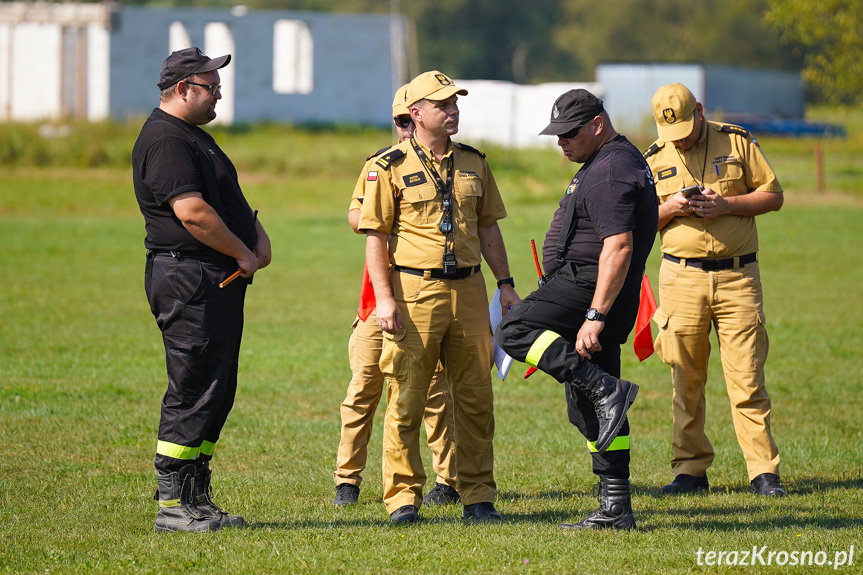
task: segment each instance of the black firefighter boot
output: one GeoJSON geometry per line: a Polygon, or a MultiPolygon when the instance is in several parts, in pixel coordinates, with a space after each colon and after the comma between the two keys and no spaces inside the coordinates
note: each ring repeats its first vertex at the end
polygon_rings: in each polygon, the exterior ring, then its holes
{"type": "Polygon", "coordinates": [[[631,506],[630,479],[621,479],[604,476],[600,476],[599,491],[600,508],[592,513],[581,522],[572,524],[568,523],[561,524],[561,528],[570,530],[587,529],[599,529],[610,528],[624,530],[635,529],[636,525],[631,506]]]}
{"type": "Polygon", "coordinates": [[[181,531],[188,532],[207,532],[216,530],[222,527],[222,522],[218,519],[205,514],[196,506],[193,493],[194,488],[195,470],[195,464],[189,464],[181,468],[178,472],[162,473],[157,470],[157,489],[154,498],[159,504],[160,508],[155,523],[155,532],[181,531]]]}
{"type": "Polygon", "coordinates": [[[214,503],[212,499],[211,476],[211,472],[209,466],[209,461],[198,464],[195,475],[194,488],[194,495],[197,508],[205,515],[218,520],[222,523],[222,527],[242,527],[246,525],[244,518],[238,515],[230,515],[224,510],[214,503]]]}
{"type": "Polygon", "coordinates": [[[613,441],[625,420],[627,411],[635,399],[639,389],[638,385],[625,380],[616,378],[589,361],[583,360],[577,369],[573,373],[574,377],[573,384],[587,396],[594,405],[599,425],[599,429],[596,445],[596,451],[602,453],[607,449],[613,441]]]}

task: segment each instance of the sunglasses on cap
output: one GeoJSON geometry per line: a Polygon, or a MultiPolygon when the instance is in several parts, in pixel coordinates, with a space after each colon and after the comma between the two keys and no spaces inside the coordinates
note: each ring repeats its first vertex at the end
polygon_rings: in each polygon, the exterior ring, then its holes
{"type": "Polygon", "coordinates": [[[396,126],[402,129],[406,129],[412,124],[412,120],[411,116],[407,115],[402,115],[393,117],[393,121],[396,126]]]}

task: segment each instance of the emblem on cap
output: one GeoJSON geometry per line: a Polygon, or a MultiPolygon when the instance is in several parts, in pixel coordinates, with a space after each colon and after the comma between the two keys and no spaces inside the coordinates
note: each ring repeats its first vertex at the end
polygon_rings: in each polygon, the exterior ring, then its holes
{"type": "Polygon", "coordinates": [[[557,119],[560,115],[560,112],[556,105],[553,108],[553,118],[557,119]]]}
{"type": "Polygon", "coordinates": [[[452,81],[446,76],[443,74],[436,74],[435,76],[436,78],[442,86],[448,86],[453,85],[452,81]]]}
{"type": "Polygon", "coordinates": [[[672,108],[667,108],[663,110],[663,117],[667,123],[672,124],[676,122],[677,120],[676,116],[672,108]]]}

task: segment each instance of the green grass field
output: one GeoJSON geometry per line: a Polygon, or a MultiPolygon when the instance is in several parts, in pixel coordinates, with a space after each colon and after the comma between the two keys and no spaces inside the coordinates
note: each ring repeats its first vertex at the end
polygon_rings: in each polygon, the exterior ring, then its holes
{"type": "MultiPolygon", "coordinates": [[[[562,533],[557,524],[582,517],[597,507],[584,439],[567,423],[561,386],[541,373],[521,381],[525,366],[517,364],[505,383],[496,379],[496,474],[503,525],[463,525],[458,507],[423,508],[423,524],[393,529],[381,501],[380,451],[383,408],[379,409],[359,506],[334,509],[332,473],[339,436],[338,408],[350,377],[346,348],[359,290],[364,242],[346,226],[347,201],[365,155],[387,144],[389,133],[370,130],[300,130],[273,126],[217,131],[217,137],[238,166],[246,194],[272,237],[274,260],[249,289],[239,395],[213,461],[217,502],[250,520],[251,528],[200,535],[153,533],[155,479],[152,464],[160,400],[166,383],[161,340],[143,295],[143,226],[125,165],[136,127],[72,134],[77,141],[37,142],[33,126],[0,129],[0,155],[5,163],[0,189],[0,313],[5,331],[0,339],[0,571],[34,573],[660,573],[745,571],[744,567],[698,565],[699,553],[761,549],[776,552],[772,567],[756,565],[758,572],[826,573],[854,547],[836,572],[863,572],[863,432],[859,420],[863,382],[863,252],[861,248],[863,116],[847,115],[848,139],[824,142],[827,190],[816,192],[811,141],[759,139],[787,190],[783,211],[760,217],[761,265],[771,343],[768,383],[787,499],[765,501],[749,495],[744,464],[735,439],[716,350],[708,390],[708,431],[716,449],[709,496],[661,498],[658,488],[670,479],[670,372],[654,356],[639,364],[628,344],[622,372],[643,387],[631,412],[635,532],[562,533]],[[824,566],[775,566],[782,554],[809,553],[824,566]],[[88,156],[73,152],[90,141],[88,156]]],[[[501,223],[519,293],[526,295],[535,284],[529,239],[542,239],[558,197],[574,170],[553,150],[519,152],[488,147],[510,216],[501,223]]],[[[660,255],[655,249],[647,268],[655,288],[660,255]]]]}

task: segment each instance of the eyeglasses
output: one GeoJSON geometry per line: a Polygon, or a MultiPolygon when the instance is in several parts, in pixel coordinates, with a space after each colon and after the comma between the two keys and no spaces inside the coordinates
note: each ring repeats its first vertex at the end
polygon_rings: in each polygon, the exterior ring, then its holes
{"type": "Polygon", "coordinates": [[[411,116],[403,115],[401,116],[393,117],[393,121],[396,126],[403,129],[407,129],[412,123],[412,119],[411,116]]]}
{"type": "Polygon", "coordinates": [[[221,84],[203,84],[189,81],[185,80],[187,84],[193,85],[205,88],[209,92],[211,96],[214,96],[216,92],[220,91],[221,87],[221,84]]]}
{"type": "Polygon", "coordinates": [[[560,138],[567,139],[576,137],[580,129],[590,122],[586,122],[578,126],[565,133],[558,136],[560,138]]]}

